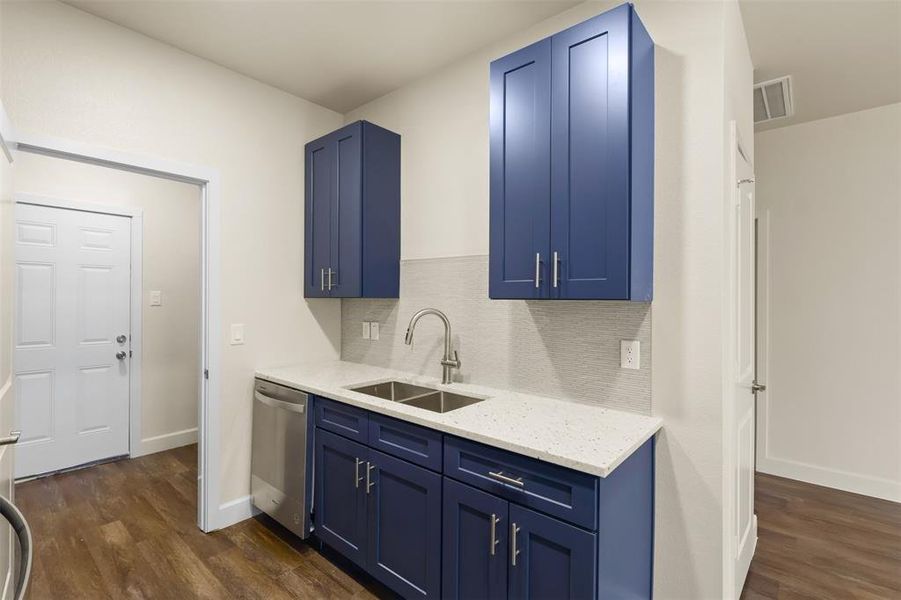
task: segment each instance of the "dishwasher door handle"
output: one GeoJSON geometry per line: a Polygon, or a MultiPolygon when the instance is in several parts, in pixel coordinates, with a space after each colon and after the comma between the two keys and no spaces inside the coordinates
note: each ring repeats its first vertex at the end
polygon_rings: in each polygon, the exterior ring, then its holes
{"type": "Polygon", "coordinates": [[[284,401],[265,395],[258,391],[254,391],[254,398],[258,401],[271,407],[282,409],[297,413],[304,413],[305,409],[306,403],[298,404],[284,401]]]}

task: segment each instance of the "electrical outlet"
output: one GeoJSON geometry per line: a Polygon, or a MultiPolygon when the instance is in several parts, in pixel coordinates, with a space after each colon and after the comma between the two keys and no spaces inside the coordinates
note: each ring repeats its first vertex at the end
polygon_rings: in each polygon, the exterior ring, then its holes
{"type": "Polygon", "coordinates": [[[621,340],[620,351],[621,349],[621,368],[626,369],[640,369],[640,342],[636,340],[621,340]]]}
{"type": "Polygon", "coordinates": [[[369,322],[362,322],[362,339],[369,340],[371,336],[371,328],[369,322]]]}
{"type": "Polygon", "coordinates": [[[370,340],[379,340],[379,322],[370,322],[370,340]]]}
{"type": "Polygon", "coordinates": [[[230,331],[230,345],[244,345],[244,324],[232,324],[230,331]]]}
{"type": "Polygon", "coordinates": [[[150,306],[161,306],[162,304],[161,291],[150,291],[150,306]]]}

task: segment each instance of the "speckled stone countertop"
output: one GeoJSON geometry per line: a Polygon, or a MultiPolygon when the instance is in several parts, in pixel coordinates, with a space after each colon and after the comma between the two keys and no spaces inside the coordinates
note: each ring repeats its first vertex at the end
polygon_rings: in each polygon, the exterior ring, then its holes
{"type": "Polygon", "coordinates": [[[328,361],[257,370],[257,377],[361,408],[587,473],[605,477],[662,427],[662,419],[590,405],[461,383],[442,386],[437,379],[352,362],[328,361]],[[392,380],[398,380],[485,398],[482,402],[441,414],[351,391],[347,388],[392,380]]]}

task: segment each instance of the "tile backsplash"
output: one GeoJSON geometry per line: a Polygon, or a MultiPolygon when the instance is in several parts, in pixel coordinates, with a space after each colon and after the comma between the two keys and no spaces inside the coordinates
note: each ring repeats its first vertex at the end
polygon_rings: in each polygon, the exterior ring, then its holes
{"type": "Polygon", "coordinates": [[[453,348],[457,350],[463,367],[455,373],[455,380],[650,414],[651,356],[651,305],[647,303],[593,301],[488,300],[488,259],[487,255],[433,259],[403,260],[401,266],[399,299],[342,299],[342,360],[440,377],[444,330],[440,319],[427,315],[418,323],[412,348],[404,345],[403,339],[410,317],[420,308],[433,307],[443,311],[452,323],[453,348]],[[640,370],[620,369],[620,340],[638,340],[641,345],[640,370]],[[380,329],[378,340],[363,340],[361,322],[378,321],[380,329]]]}

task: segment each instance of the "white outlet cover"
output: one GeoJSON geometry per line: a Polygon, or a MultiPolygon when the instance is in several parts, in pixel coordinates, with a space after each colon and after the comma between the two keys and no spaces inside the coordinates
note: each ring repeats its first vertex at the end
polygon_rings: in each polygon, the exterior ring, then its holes
{"type": "Polygon", "coordinates": [[[379,340],[379,322],[370,322],[370,340],[379,340]]]}
{"type": "Polygon", "coordinates": [[[230,330],[230,341],[231,345],[240,345],[244,344],[244,324],[232,324],[230,330]]]}
{"type": "Polygon", "coordinates": [[[162,304],[161,291],[156,290],[154,291],[150,291],[150,306],[161,306],[162,304]]]}
{"type": "Polygon", "coordinates": [[[370,339],[370,334],[371,330],[369,322],[362,322],[362,339],[366,340],[370,339]]]}
{"type": "Polygon", "coordinates": [[[636,370],[640,369],[640,342],[636,340],[621,340],[620,348],[621,358],[621,368],[626,369],[631,369],[636,370]]]}

